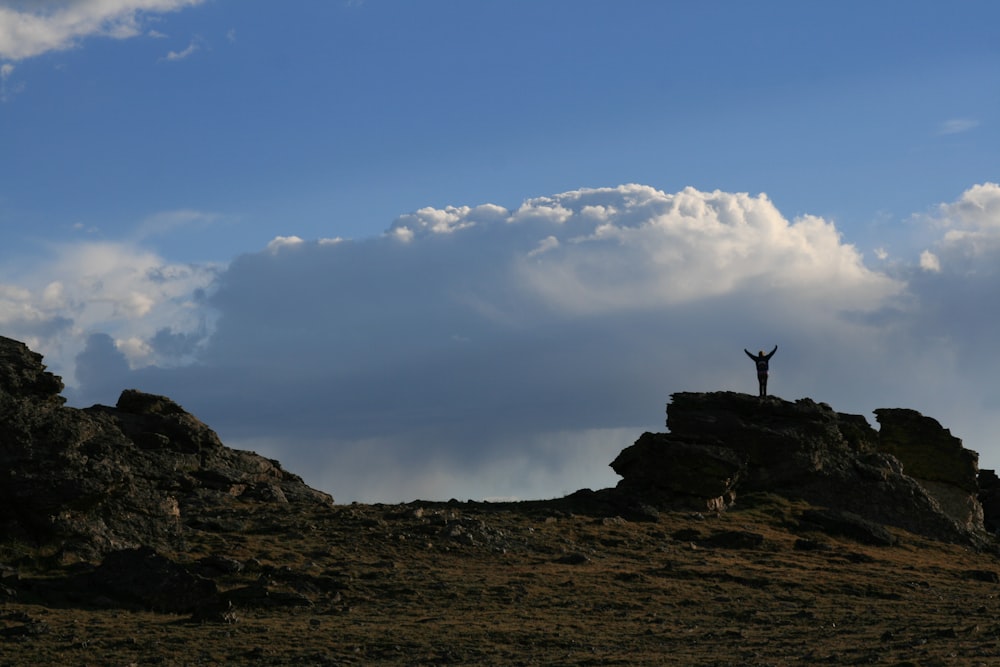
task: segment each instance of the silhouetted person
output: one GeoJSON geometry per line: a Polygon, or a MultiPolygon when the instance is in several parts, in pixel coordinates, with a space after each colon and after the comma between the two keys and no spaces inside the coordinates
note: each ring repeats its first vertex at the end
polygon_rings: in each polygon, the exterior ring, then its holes
{"type": "Polygon", "coordinates": [[[767,396],[767,385],[769,366],[769,359],[773,356],[777,349],[777,344],[770,353],[766,354],[761,349],[756,356],[744,349],[745,353],[754,361],[756,366],[759,385],[759,396],[762,398],[767,396]]]}

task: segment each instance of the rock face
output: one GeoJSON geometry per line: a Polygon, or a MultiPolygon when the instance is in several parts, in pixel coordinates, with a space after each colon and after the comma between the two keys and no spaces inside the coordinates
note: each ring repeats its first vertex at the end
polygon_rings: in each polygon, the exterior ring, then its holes
{"type": "Polygon", "coordinates": [[[835,412],[830,406],[805,398],[794,403],[771,397],[764,400],[734,392],[674,393],[667,409],[669,434],[645,433],[610,464],[622,478],[617,491],[655,505],[718,510],[732,505],[740,493],[771,492],[800,499],[937,539],[967,541],[984,530],[984,515],[978,499],[977,456],[935,421],[911,410],[885,409],[875,411],[882,431],[875,431],[862,416],[835,412]]]}
{"type": "Polygon", "coordinates": [[[247,503],[282,503],[292,512],[296,505],[333,504],[332,497],[308,487],[299,477],[282,469],[279,463],[256,454],[226,448],[212,430],[168,398],[130,390],[124,391],[115,407],[96,406],[82,410],[63,406],[61,379],[46,371],[41,357],[16,340],[0,337],[0,537],[50,546],[65,559],[94,559],[116,550],[145,547],[166,551],[178,549],[187,528],[211,523],[238,505],[246,510],[247,503]]]}
{"type": "Polygon", "coordinates": [[[874,412],[880,425],[879,444],[881,451],[895,456],[903,466],[904,472],[915,479],[940,505],[945,512],[967,530],[982,530],[984,522],[983,508],[977,497],[979,490],[978,454],[963,447],[961,441],[935,420],[911,409],[878,409],[874,412]]]}

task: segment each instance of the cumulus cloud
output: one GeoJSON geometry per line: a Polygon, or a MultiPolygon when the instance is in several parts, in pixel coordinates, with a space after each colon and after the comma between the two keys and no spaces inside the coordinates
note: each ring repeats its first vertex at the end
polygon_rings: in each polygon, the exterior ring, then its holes
{"type": "Polygon", "coordinates": [[[869,308],[899,288],[890,280],[866,269],[854,247],[842,244],[834,225],[810,216],[789,224],[766,197],[716,192],[703,194],[691,188],[671,196],[644,186],[625,186],[615,189],[585,190],[530,202],[517,211],[514,218],[548,222],[555,234],[547,237],[544,256],[534,252],[519,268],[522,277],[553,306],[581,313],[643,308],[650,309],[744,291],[786,300],[806,295],[835,307],[869,308]],[[552,239],[561,251],[552,252],[552,239]]]}
{"type": "Polygon", "coordinates": [[[959,265],[963,264],[976,270],[991,269],[995,267],[993,261],[1000,250],[1000,184],[986,183],[969,188],[956,202],[941,205],[932,221],[937,226],[946,230],[944,236],[939,245],[940,252],[959,265]]]}
{"type": "Polygon", "coordinates": [[[908,316],[915,340],[920,340],[932,354],[944,354],[953,359],[957,369],[963,374],[967,388],[984,387],[971,401],[979,405],[995,404],[1000,408],[1000,396],[989,376],[1000,372],[1000,362],[992,351],[1000,321],[993,306],[1000,289],[1000,184],[984,183],[968,189],[954,202],[940,205],[931,217],[924,220],[924,224],[940,233],[938,240],[921,254],[920,267],[925,270],[908,277],[909,289],[917,303],[908,316]]]}
{"type": "Polygon", "coordinates": [[[644,430],[663,430],[664,406],[673,391],[756,390],[755,377],[741,350],[780,347],[773,361],[772,392],[787,398],[811,397],[863,415],[878,407],[912,407],[937,418],[990,461],[990,435],[1000,428],[1000,393],[993,388],[1000,363],[991,352],[1000,319],[989,306],[1000,285],[1000,187],[985,183],[972,188],[922,222],[938,239],[921,258],[871,268],[830,222],[809,215],[788,221],[765,195],[685,190],[673,194],[638,185],[578,190],[528,200],[513,210],[494,205],[421,209],[400,217],[381,236],[360,240],[277,236],[259,252],[236,257],[227,268],[175,266],[133,247],[83,244],[46,267],[47,282],[0,281],[0,325],[16,323],[42,340],[83,340],[86,344],[55,356],[76,361],[77,400],[112,402],[110,383],[169,395],[214,427],[229,445],[262,451],[343,501],[399,501],[422,497],[543,497],[616,483],[607,463],[644,430]]]}
{"type": "MultiPolygon", "coordinates": [[[[172,396],[214,426],[230,444],[265,451],[343,500],[398,500],[416,497],[548,495],[615,483],[607,463],[644,429],[663,429],[663,405],[673,390],[753,389],[754,376],[742,357],[742,348],[782,344],[774,385],[790,396],[814,394],[818,377],[851,385],[841,346],[877,346],[878,330],[858,314],[875,313],[906,290],[902,282],[866,268],[854,247],[843,243],[832,224],[813,217],[787,221],[765,196],[686,190],[672,195],[646,186],[628,186],[580,190],[529,200],[513,210],[497,206],[426,208],[400,217],[382,237],[332,243],[279,235],[260,252],[236,258],[220,277],[210,302],[218,316],[212,336],[191,368],[134,370],[129,384],[172,396]]],[[[864,369],[878,385],[877,362],[864,369]]]]}
{"type": "Polygon", "coordinates": [[[97,36],[124,39],[140,35],[143,31],[143,19],[150,14],[171,12],[200,3],[204,0],[53,0],[41,3],[32,3],[8,0],[0,3],[0,58],[15,61],[73,47],[83,38],[97,36]]]}
{"type": "Polygon", "coordinates": [[[940,272],[941,268],[939,259],[935,254],[925,249],[920,255],[919,264],[922,269],[933,272],[940,272]]]}

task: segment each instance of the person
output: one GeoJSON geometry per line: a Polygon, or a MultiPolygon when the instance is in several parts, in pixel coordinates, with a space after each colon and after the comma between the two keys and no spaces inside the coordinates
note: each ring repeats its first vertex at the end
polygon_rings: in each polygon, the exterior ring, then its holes
{"type": "Polygon", "coordinates": [[[757,375],[759,386],[759,397],[764,398],[767,394],[767,383],[769,367],[769,360],[775,353],[777,349],[777,344],[770,353],[766,354],[761,349],[758,354],[754,355],[744,348],[744,352],[756,363],[757,375]]]}

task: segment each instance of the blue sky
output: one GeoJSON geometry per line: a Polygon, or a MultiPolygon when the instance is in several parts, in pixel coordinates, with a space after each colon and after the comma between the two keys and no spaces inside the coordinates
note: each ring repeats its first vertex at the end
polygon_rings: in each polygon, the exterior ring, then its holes
{"type": "Polygon", "coordinates": [[[1000,467],[995,301],[1000,263],[1000,44],[995,35],[1000,9],[994,2],[569,2],[349,1],[272,3],[235,0],[0,0],[0,334],[27,341],[65,381],[71,404],[111,403],[129,385],[169,395],[214,427],[228,444],[268,453],[341,501],[463,497],[541,497],[616,483],[607,463],[644,430],[663,430],[663,405],[675,390],[757,390],[742,348],[780,347],[770,390],[788,400],[807,396],[868,417],[878,407],[912,407],[938,419],[980,454],[983,467],[1000,467]]]}

